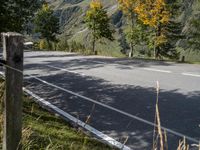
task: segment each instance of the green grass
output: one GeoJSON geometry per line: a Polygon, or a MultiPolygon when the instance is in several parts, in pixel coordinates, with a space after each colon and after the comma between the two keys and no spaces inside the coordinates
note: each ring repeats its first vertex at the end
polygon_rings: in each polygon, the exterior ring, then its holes
{"type": "MultiPolygon", "coordinates": [[[[24,150],[79,150],[109,150],[114,149],[88,136],[81,131],[79,129],[79,131],[73,128],[67,123],[58,117],[41,108],[41,107],[32,100],[32,98],[26,96],[24,97],[23,108],[23,137],[22,141],[24,150]]],[[[0,149],[2,149],[2,107],[1,109],[0,120],[1,124],[0,128],[1,133],[0,140],[0,149]]],[[[0,84],[2,84],[2,79],[0,79],[0,84]]],[[[2,95],[2,89],[0,92],[2,95]]]]}
{"type": "Polygon", "coordinates": [[[200,63],[200,51],[196,50],[185,50],[187,51],[182,51],[181,54],[181,56],[185,56],[185,58],[186,62],[193,63],[200,63]]]}

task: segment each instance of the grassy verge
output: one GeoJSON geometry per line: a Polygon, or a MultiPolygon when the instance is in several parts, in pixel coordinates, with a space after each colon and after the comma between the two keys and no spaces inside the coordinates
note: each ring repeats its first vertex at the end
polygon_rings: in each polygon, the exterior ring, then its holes
{"type": "MultiPolygon", "coordinates": [[[[23,107],[23,136],[22,141],[24,150],[38,150],[36,149],[44,150],[48,149],[49,150],[110,150],[114,148],[112,148],[88,136],[82,132],[80,130],[79,132],[63,120],[48,112],[43,109],[38,105],[29,97],[25,96],[24,98],[23,107]]],[[[2,121],[3,123],[2,116],[2,106],[1,104],[0,115],[0,134],[1,132],[0,141],[0,149],[2,149],[2,121]]],[[[3,81],[4,80],[0,79],[1,91],[0,89],[1,99],[1,103],[2,101],[2,93],[3,81]]]]}
{"type": "Polygon", "coordinates": [[[164,62],[168,62],[171,63],[169,62],[175,63],[190,64],[200,64],[200,62],[190,61],[185,61],[183,62],[179,60],[167,59],[156,59],[153,57],[143,57],[135,56],[131,58],[128,59],[133,59],[142,60],[146,61],[144,60],[149,61],[164,62]]]}

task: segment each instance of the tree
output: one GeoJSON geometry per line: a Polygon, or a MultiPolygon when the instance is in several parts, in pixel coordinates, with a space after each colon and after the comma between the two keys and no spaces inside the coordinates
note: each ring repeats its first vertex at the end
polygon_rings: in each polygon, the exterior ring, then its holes
{"type": "Polygon", "coordinates": [[[40,7],[43,2],[42,0],[41,1],[39,0],[1,0],[0,11],[0,19],[1,23],[0,28],[0,32],[10,32],[8,31],[17,32],[22,32],[28,21],[29,20],[32,18],[33,18],[35,11],[40,7]]]}
{"type": "Polygon", "coordinates": [[[111,30],[109,22],[109,19],[106,11],[104,10],[102,5],[100,1],[98,0],[92,0],[91,4],[90,2],[90,7],[88,11],[87,10],[86,15],[85,22],[86,22],[89,29],[90,30],[91,30],[93,38],[92,43],[92,50],[96,55],[97,53],[97,52],[95,48],[96,42],[98,40],[102,38],[105,38],[111,40],[111,41],[114,40],[113,37],[113,30],[111,30]]]}
{"type": "Polygon", "coordinates": [[[190,23],[191,27],[190,25],[189,34],[190,36],[188,38],[188,42],[189,46],[193,48],[195,50],[199,50],[200,48],[200,22],[198,18],[193,18],[190,23]]]}
{"type": "Polygon", "coordinates": [[[44,39],[46,39],[49,47],[50,47],[50,41],[55,42],[57,41],[56,36],[59,32],[59,19],[55,16],[53,10],[47,5],[49,4],[45,4],[41,7],[43,8],[37,12],[34,22],[35,26],[35,32],[37,32],[41,34],[41,38],[44,39]]]}
{"type": "Polygon", "coordinates": [[[170,18],[168,23],[162,27],[165,31],[165,35],[167,40],[168,41],[160,46],[161,48],[160,54],[165,57],[167,57],[171,59],[178,59],[179,57],[179,53],[177,50],[177,43],[180,39],[184,39],[185,38],[182,32],[183,26],[181,22],[177,20],[178,16],[182,13],[181,8],[181,4],[183,3],[177,0],[168,0],[167,3],[169,10],[170,14],[170,18]]]}
{"type": "Polygon", "coordinates": [[[179,57],[179,53],[178,53],[176,48],[176,44],[178,41],[179,40],[184,38],[184,36],[182,34],[182,29],[183,27],[181,23],[177,21],[173,20],[170,20],[168,24],[163,27],[163,28],[165,31],[165,36],[167,40],[166,42],[161,45],[160,46],[160,55],[164,56],[165,57],[172,59],[178,59],[179,57]]]}
{"type": "Polygon", "coordinates": [[[170,16],[170,12],[168,10],[165,0],[142,0],[144,1],[140,1],[134,10],[138,15],[138,19],[143,22],[143,24],[147,25],[152,28],[153,31],[155,32],[154,37],[152,40],[154,41],[154,52],[155,58],[158,58],[160,55],[161,49],[161,45],[162,45],[167,42],[167,40],[163,26],[169,23],[170,16]]]}
{"type": "MultiPolygon", "coordinates": [[[[166,40],[162,43],[160,43],[159,48],[159,57],[166,57],[172,59],[178,59],[179,55],[179,53],[177,50],[177,45],[176,45],[179,40],[184,38],[182,31],[183,25],[177,19],[181,12],[180,2],[178,0],[174,1],[167,0],[166,5],[166,7],[169,13],[170,14],[168,23],[164,24],[162,24],[162,30],[166,40]]],[[[148,41],[148,45],[151,50],[155,48],[155,45],[154,40],[156,37],[156,33],[154,28],[150,28],[148,35],[149,35],[148,41]]]]}
{"type": "Polygon", "coordinates": [[[121,48],[121,50],[120,50],[122,54],[127,54],[127,49],[129,49],[129,46],[127,41],[126,36],[121,28],[120,28],[118,32],[119,32],[120,36],[121,35],[119,39],[118,38],[119,45],[121,48]]]}
{"type": "Polygon", "coordinates": [[[127,15],[128,19],[130,19],[130,24],[129,31],[127,37],[130,44],[131,51],[130,54],[132,58],[133,55],[134,47],[137,40],[138,40],[138,36],[136,32],[134,31],[138,31],[138,25],[136,25],[136,15],[135,11],[134,11],[138,2],[138,0],[118,0],[119,5],[121,10],[122,10],[125,15],[127,15]]]}
{"type": "MultiPolygon", "coordinates": [[[[146,26],[142,24],[141,23],[138,19],[136,22],[135,20],[135,23],[133,27],[129,28],[128,27],[125,31],[126,35],[126,37],[129,43],[131,43],[132,49],[137,46],[142,46],[140,45],[146,44],[148,35],[147,32],[147,26],[146,26]]],[[[131,53],[131,58],[133,55],[133,50],[131,53]]]]}

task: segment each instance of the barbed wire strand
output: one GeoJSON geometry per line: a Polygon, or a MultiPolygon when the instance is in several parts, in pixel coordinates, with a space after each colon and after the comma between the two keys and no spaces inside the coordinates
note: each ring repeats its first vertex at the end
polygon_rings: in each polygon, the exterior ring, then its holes
{"type": "MultiPolygon", "coordinates": [[[[108,105],[102,103],[94,100],[90,98],[84,96],[76,93],[72,91],[68,90],[56,85],[49,82],[43,80],[35,76],[27,74],[23,74],[25,73],[22,71],[7,65],[0,62],[0,64],[19,73],[21,73],[23,75],[29,76],[29,77],[37,80],[43,83],[60,90],[65,92],[76,96],[83,99],[91,102],[103,107],[119,113],[128,117],[139,121],[154,127],[158,127],[158,125],[154,123],[139,117],[128,113],[121,110],[108,105]]],[[[162,126],[161,127],[162,130],[177,136],[180,137],[184,138],[184,137],[188,140],[195,143],[199,143],[199,141],[194,138],[191,137],[181,133],[175,131],[162,126]]]]}

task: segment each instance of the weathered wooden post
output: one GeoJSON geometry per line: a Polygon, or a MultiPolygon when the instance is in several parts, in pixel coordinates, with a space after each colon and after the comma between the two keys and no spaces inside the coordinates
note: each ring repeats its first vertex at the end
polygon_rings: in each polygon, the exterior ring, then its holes
{"type": "Polygon", "coordinates": [[[9,32],[11,33],[4,33],[2,34],[3,44],[3,57],[6,62],[5,71],[5,88],[4,109],[4,114],[3,145],[3,150],[16,150],[21,149],[21,143],[20,145],[21,140],[22,130],[22,103],[23,89],[22,91],[23,83],[23,73],[16,70],[24,71],[23,70],[23,44],[24,42],[22,34],[14,33],[9,32]]]}

